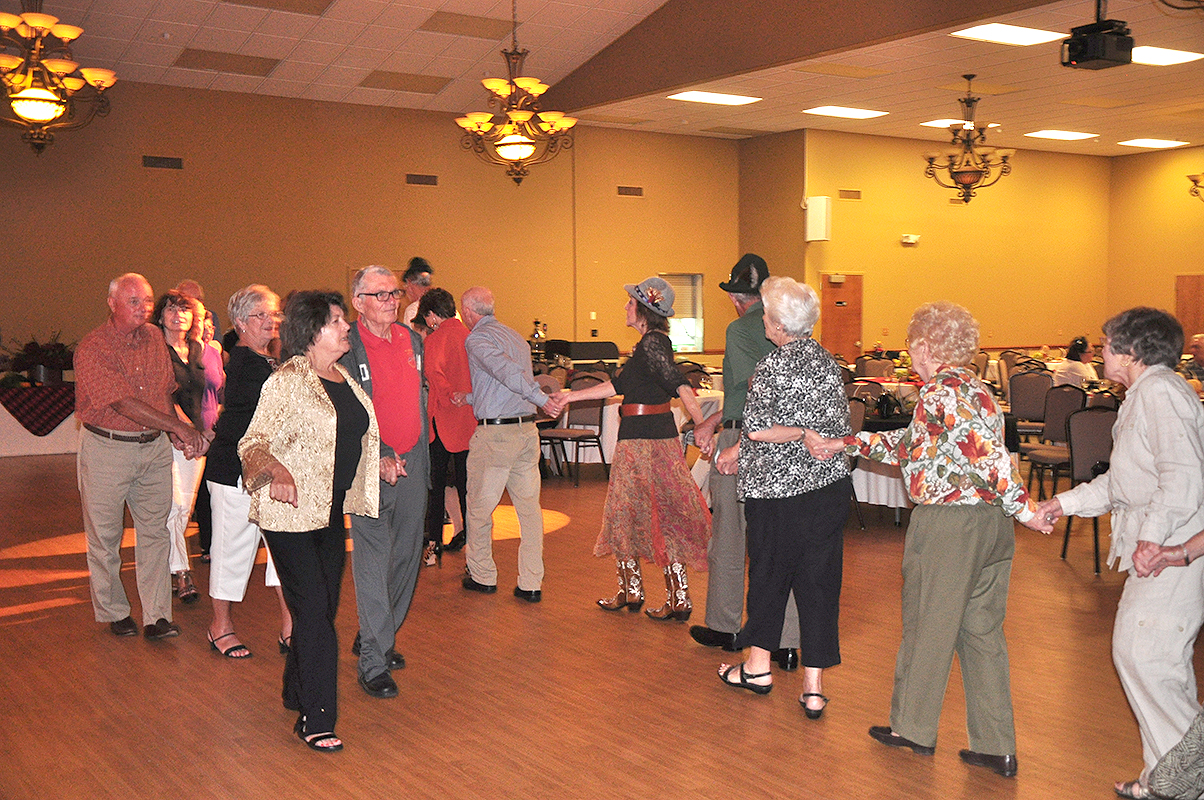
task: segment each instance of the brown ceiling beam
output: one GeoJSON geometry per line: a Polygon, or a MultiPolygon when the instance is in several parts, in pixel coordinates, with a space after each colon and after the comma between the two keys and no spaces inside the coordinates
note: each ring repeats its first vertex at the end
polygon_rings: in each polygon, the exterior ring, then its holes
{"type": "Polygon", "coordinates": [[[669,0],[647,18],[552,87],[543,98],[544,107],[577,111],[610,103],[693,86],[710,81],[919,34],[1047,4],[1049,0],[913,0],[902,2],[877,0],[669,0]]]}

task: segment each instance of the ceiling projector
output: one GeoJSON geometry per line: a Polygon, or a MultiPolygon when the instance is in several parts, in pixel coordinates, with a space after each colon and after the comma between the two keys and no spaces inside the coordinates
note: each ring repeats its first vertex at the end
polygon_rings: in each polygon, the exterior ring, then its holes
{"type": "Polygon", "coordinates": [[[1100,20],[1094,23],[1072,28],[1070,37],[1062,41],[1061,64],[1066,67],[1097,70],[1130,64],[1132,60],[1133,39],[1125,22],[1117,20],[1100,20]]]}

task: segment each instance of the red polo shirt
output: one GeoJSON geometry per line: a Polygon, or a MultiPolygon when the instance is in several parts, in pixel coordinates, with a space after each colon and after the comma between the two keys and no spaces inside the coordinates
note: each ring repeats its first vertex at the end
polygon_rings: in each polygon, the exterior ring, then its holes
{"type": "Polygon", "coordinates": [[[361,321],[356,322],[367,353],[372,383],[372,399],[382,441],[400,455],[412,449],[418,442],[422,425],[426,423],[420,416],[421,378],[411,343],[408,329],[395,324],[391,329],[392,338],[388,340],[375,336],[361,321]]]}

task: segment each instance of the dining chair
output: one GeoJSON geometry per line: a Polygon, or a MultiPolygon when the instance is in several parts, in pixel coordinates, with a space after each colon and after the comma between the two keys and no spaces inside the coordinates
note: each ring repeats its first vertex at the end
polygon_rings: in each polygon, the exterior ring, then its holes
{"type": "Polygon", "coordinates": [[[1011,377],[1009,382],[1011,395],[1010,412],[1017,420],[1017,433],[1023,437],[1039,435],[1042,431],[1044,424],[1044,415],[1046,394],[1052,387],[1052,372],[1031,370],[1018,373],[1011,377]]]}
{"type": "MultiPolygon", "coordinates": [[[[541,476],[546,477],[548,470],[547,466],[549,462],[556,466],[557,474],[562,474],[562,469],[557,463],[557,455],[552,444],[541,437],[540,468],[541,476]],[[548,454],[549,458],[545,458],[542,447],[548,445],[548,454]]],[[[546,374],[535,374],[534,379],[544,393],[550,395],[559,393],[563,387],[556,377],[546,374]]],[[[540,432],[554,428],[559,424],[560,416],[553,418],[545,416],[541,409],[537,415],[536,425],[540,432]]]]}
{"type": "Polygon", "coordinates": [[[1090,393],[1087,404],[1088,408],[1098,407],[1109,408],[1115,410],[1119,408],[1120,400],[1116,394],[1108,390],[1090,393]]]}
{"type": "MultiPolygon", "coordinates": [[[[566,422],[569,427],[556,427],[540,431],[540,443],[548,442],[552,450],[554,460],[559,459],[561,464],[568,464],[566,444],[571,442],[574,446],[574,487],[579,486],[581,448],[597,448],[605,473],[609,478],[609,469],[601,442],[605,401],[601,400],[576,401],[568,408],[566,422]]],[[[587,375],[573,379],[569,388],[573,390],[587,388],[603,382],[595,377],[587,375]]]]}
{"type": "MultiPolygon", "coordinates": [[[[1118,413],[1116,409],[1097,406],[1075,411],[1067,418],[1067,430],[1070,465],[1069,469],[1071,488],[1080,483],[1089,481],[1108,470],[1112,447],[1112,432],[1118,413]]],[[[1096,575],[1100,573],[1099,518],[1093,517],[1094,570],[1096,575]]],[[[1060,558],[1066,559],[1073,515],[1068,515],[1060,558]]]]}
{"type": "Polygon", "coordinates": [[[894,377],[895,371],[895,365],[893,361],[888,359],[874,359],[864,363],[864,373],[865,377],[894,377]]]}
{"type": "Polygon", "coordinates": [[[972,363],[980,380],[986,381],[986,376],[989,364],[989,354],[985,351],[979,350],[972,360],[972,363]]]}
{"type": "Polygon", "coordinates": [[[998,357],[999,388],[1000,394],[1006,402],[1010,402],[1009,385],[1009,381],[1012,369],[1016,364],[1018,359],[1025,356],[1018,351],[1008,349],[1001,352],[998,357]]]}
{"type": "Polygon", "coordinates": [[[1067,442],[1067,420],[1071,413],[1086,408],[1086,391],[1071,384],[1050,388],[1046,394],[1043,425],[1039,443],[1024,442],[1020,443],[1020,454],[1030,462],[1028,486],[1031,495],[1031,484],[1035,475],[1039,481],[1039,499],[1045,499],[1044,478],[1046,471],[1051,472],[1053,477],[1052,493],[1056,496],[1059,473],[1069,471],[1070,460],[1067,442]]]}

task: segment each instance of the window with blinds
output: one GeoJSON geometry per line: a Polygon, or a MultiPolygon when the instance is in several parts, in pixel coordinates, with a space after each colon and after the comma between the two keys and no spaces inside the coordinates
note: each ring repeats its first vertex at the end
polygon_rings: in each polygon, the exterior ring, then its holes
{"type": "Polygon", "coordinates": [[[675,295],[674,307],[675,315],[669,319],[669,335],[675,352],[703,352],[703,325],[702,274],[684,273],[661,273],[660,276],[673,288],[675,295]]]}

